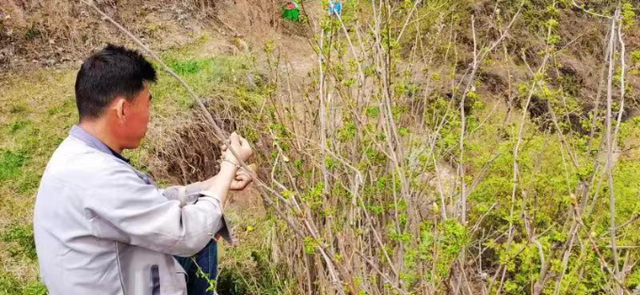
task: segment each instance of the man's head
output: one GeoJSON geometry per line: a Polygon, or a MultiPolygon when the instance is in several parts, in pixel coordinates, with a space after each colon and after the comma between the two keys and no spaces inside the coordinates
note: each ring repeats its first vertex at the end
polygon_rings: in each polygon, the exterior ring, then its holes
{"type": "Polygon", "coordinates": [[[118,46],[109,45],[86,59],[77,75],[75,87],[76,101],[81,124],[99,124],[102,131],[108,133],[109,137],[119,149],[137,148],[145,135],[150,115],[150,94],[148,84],[156,81],[156,72],[150,63],[138,52],[118,46]]]}

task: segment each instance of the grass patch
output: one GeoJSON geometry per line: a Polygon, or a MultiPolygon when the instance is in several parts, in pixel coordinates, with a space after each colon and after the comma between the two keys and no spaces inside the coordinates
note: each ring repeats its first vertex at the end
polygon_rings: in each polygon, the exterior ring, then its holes
{"type": "Polygon", "coordinates": [[[13,114],[17,114],[24,113],[28,111],[28,107],[24,104],[20,103],[14,103],[10,105],[9,113],[13,114]]]}
{"type": "Polygon", "coordinates": [[[2,181],[17,177],[19,174],[21,169],[26,161],[27,161],[28,157],[22,153],[18,152],[6,151],[0,151],[0,181],[2,181]]]}
{"type": "Polygon", "coordinates": [[[20,120],[9,124],[8,129],[8,133],[12,135],[15,135],[17,132],[26,128],[31,124],[31,122],[23,120],[20,120]]]}
{"type": "MultiPolygon", "coordinates": [[[[206,99],[216,93],[232,93],[233,89],[240,86],[245,86],[240,84],[244,84],[251,68],[250,59],[239,57],[222,57],[200,58],[195,59],[186,57],[179,54],[168,53],[163,58],[170,67],[187,82],[200,97],[206,99]]],[[[167,117],[179,116],[183,112],[193,108],[194,104],[186,90],[181,86],[179,82],[163,71],[159,70],[159,82],[152,86],[151,90],[154,96],[154,112],[156,116],[169,116],[167,117]]]]}
{"type": "Polygon", "coordinates": [[[212,68],[214,60],[212,59],[196,59],[194,60],[183,60],[185,61],[177,60],[170,60],[168,64],[178,75],[194,74],[199,72],[206,68],[212,68]]]}
{"type": "Polygon", "coordinates": [[[13,257],[25,257],[33,261],[37,261],[37,257],[35,245],[33,228],[31,224],[27,225],[21,225],[15,224],[10,226],[0,235],[3,242],[7,243],[8,247],[7,248],[9,254],[13,257]]]}
{"type": "Polygon", "coordinates": [[[31,224],[35,195],[41,176],[52,153],[68,132],[70,126],[76,122],[75,107],[73,100],[73,88],[75,77],[75,70],[57,70],[43,69],[8,76],[0,86],[0,162],[0,192],[4,195],[0,199],[0,248],[2,252],[0,263],[3,267],[0,271],[0,294],[45,294],[46,290],[38,280],[38,268],[31,224]]]}
{"type": "Polygon", "coordinates": [[[43,284],[36,280],[36,281],[23,282],[10,273],[0,271],[0,295],[14,295],[18,294],[27,295],[43,295],[47,293],[46,287],[43,284]]]}

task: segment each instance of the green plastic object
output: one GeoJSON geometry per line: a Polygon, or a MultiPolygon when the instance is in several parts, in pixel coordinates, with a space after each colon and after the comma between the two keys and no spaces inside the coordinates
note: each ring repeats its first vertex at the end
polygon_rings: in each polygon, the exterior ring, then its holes
{"type": "Polygon", "coordinates": [[[297,22],[299,21],[300,11],[298,3],[297,4],[295,1],[286,2],[282,9],[282,14],[283,18],[292,21],[297,22]]]}

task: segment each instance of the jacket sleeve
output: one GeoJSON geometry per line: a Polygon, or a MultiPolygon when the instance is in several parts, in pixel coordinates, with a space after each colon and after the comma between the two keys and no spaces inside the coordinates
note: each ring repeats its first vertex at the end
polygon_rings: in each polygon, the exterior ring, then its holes
{"type": "Polygon", "coordinates": [[[206,191],[201,191],[199,197],[194,203],[181,206],[180,201],[167,199],[158,188],[151,184],[147,184],[128,167],[124,166],[118,166],[103,170],[108,172],[100,173],[99,181],[91,181],[87,190],[89,194],[85,199],[85,216],[89,219],[92,233],[100,238],[114,240],[146,248],[163,253],[180,256],[191,256],[203,249],[223,225],[222,208],[219,199],[211,193],[206,191]]]}
{"type": "Polygon", "coordinates": [[[203,190],[201,183],[197,182],[186,186],[172,186],[160,191],[162,192],[162,194],[166,199],[171,200],[175,200],[179,201],[181,206],[184,206],[190,204],[194,204],[202,194],[201,193],[203,190]]]}
{"type": "MultiPolygon", "coordinates": [[[[181,208],[187,205],[191,205],[196,203],[200,197],[205,196],[202,192],[206,192],[200,182],[196,182],[198,183],[193,183],[186,186],[172,186],[160,191],[162,192],[162,194],[166,199],[171,200],[175,200],[179,201],[181,208]]],[[[234,244],[233,240],[228,223],[222,215],[222,225],[220,229],[215,235],[221,237],[230,244],[234,244]]]]}

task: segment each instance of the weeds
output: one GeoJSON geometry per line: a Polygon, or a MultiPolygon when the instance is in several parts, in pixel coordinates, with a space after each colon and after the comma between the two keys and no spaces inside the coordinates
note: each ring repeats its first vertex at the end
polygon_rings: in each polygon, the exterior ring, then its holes
{"type": "Polygon", "coordinates": [[[1,237],[3,242],[9,243],[8,251],[11,256],[24,256],[29,259],[33,261],[37,260],[34,238],[33,229],[31,226],[18,225],[14,225],[8,227],[3,233],[1,237]]]}
{"type": "Polygon", "coordinates": [[[44,286],[38,282],[23,282],[17,279],[10,274],[0,271],[0,295],[12,295],[16,294],[33,295],[43,295],[47,294],[47,290],[44,286]]]}
{"type": "Polygon", "coordinates": [[[0,181],[8,180],[14,178],[18,176],[23,165],[28,157],[21,153],[17,152],[17,153],[9,151],[3,151],[0,155],[0,181]]]}

